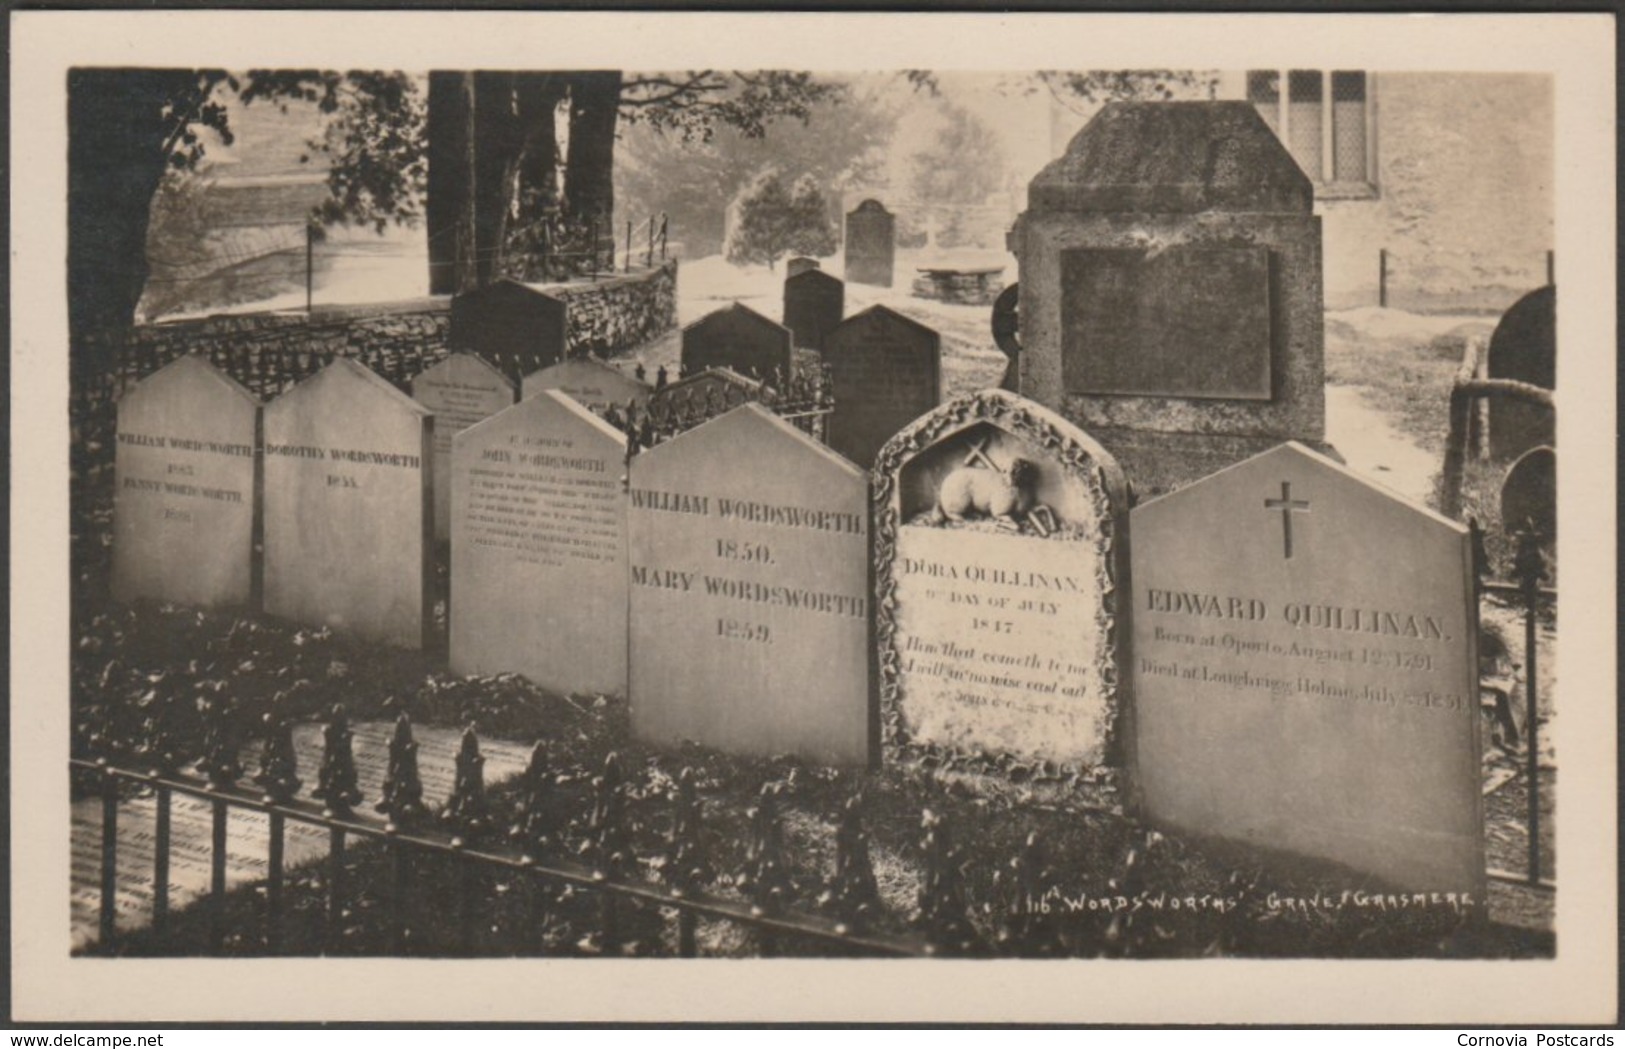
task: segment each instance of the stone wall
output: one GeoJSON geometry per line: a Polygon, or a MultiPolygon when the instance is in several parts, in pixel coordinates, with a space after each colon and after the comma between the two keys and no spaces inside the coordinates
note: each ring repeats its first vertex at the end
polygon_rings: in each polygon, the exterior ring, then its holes
{"type": "MultiPolygon", "coordinates": [[[[97,340],[75,356],[88,368],[80,393],[93,397],[109,392],[115,396],[124,385],[191,351],[202,353],[263,396],[275,394],[287,380],[301,378],[333,356],[355,357],[399,385],[447,354],[450,322],[449,296],[356,306],[320,306],[308,314],[302,311],[228,314],[139,326],[116,338],[97,340]]],[[[568,303],[568,343],[571,354],[590,352],[606,355],[631,349],[676,327],[676,260],[672,259],[649,270],[546,289],[568,303]]]]}

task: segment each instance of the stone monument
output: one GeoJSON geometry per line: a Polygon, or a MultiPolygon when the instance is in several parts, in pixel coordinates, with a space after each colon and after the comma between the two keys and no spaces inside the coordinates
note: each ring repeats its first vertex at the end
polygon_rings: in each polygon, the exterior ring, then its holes
{"type": "Polygon", "coordinates": [[[709,368],[726,367],[746,376],[769,382],[776,373],[790,372],[792,339],[790,330],[746,306],[735,303],[711,313],[684,328],[681,335],[681,360],[685,374],[692,376],[709,368]]]}
{"type": "Polygon", "coordinates": [[[452,440],[455,434],[513,404],[515,400],[515,387],[502,372],[475,354],[454,353],[412,379],[411,390],[414,399],[435,414],[433,470],[435,536],[437,543],[449,540],[449,508],[452,440]]]}
{"type": "Polygon", "coordinates": [[[525,400],[544,390],[559,390],[583,405],[624,407],[630,402],[645,403],[653,391],[649,385],[600,360],[590,357],[578,357],[555,364],[525,376],[522,381],[521,396],[525,400]]]}
{"type": "Polygon", "coordinates": [[[827,425],[827,441],[831,447],[860,466],[871,467],[880,448],[907,424],[938,405],[941,395],[940,337],[935,330],[879,304],[852,316],[837,326],[825,340],[824,362],[829,366],[835,404],[827,425]]]}
{"type": "Polygon", "coordinates": [[[1251,104],[1243,102],[1110,103],[1073,139],[1064,156],[1048,164],[1030,183],[1028,205],[1010,238],[1020,266],[1021,391],[1082,426],[1116,456],[1141,496],[1170,490],[1289,439],[1324,449],[1324,382],[1320,219],[1313,214],[1313,186],[1251,104]]]}
{"type": "Polygon", "coordinates": [[[565,358],[567,343],[567,303],[532,286],[507,279],[456,296],[452,299],[448,343],[453,352],[477,353],[494,363],[512,380],[565,358]]]}
{"type": "MultiPolygon", "coordinates": [[[[1549,285],[1524,295],[1502,316],[1491,337],[1487,358],[1487,370],[1489,378],[1517,380],[1550,390],[1554,388],[1556,345],[1555,286],[1549,285]]],[[[1529,450],[1555,442],[1555,421],[1553,411],[1545,406],[1497,396],[1489,401],[1489,441],[1491,456],[1502,461],[1517,458],[1529,450]]]]}
{"type": "Polygon", "coordinates": [[[895,217],[878,200],[867,199],[846,215],[844,278],[850,283],[889,287],[893,284],[895,257],[895,217]]]}

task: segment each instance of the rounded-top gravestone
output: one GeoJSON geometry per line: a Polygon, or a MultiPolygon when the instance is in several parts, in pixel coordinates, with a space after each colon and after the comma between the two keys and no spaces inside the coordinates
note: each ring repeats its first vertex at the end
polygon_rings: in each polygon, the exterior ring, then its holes
{"type": "Polygon", "coordinates": [[[895,217],[879,201],[867,199],[846,215],[844,278],[850,283],[889,287],[893,284],[895,257],[895,217]]]}
{"type": "Polygon", "coordinates": [[[1119,767],[1120,667],[1126,609],[1119,585],[1126,576],[1126,488],[1114,459],[1087,435],[1051,411],[1006,391],[987,390],[950,401],[904,428],[881,451],[874,465],[877,619],[883,732],[889,760],[924,759],[975,772],[1023,779],[1025,785],[1099,792],[1107,803],[1113,768],[1119,767]]]}
{"type": "MultiPolygon", "coordinates": [[[[1555,312],[1555,286],[1549,285],[1524,295],[1503,315],[1490,339],[1487,361],[1488,376],[1493,379],[1511,379],[1547,389],[1555,388],[1556,321],[1555,312]]],[[[1533,448],[1555,442],[1555,419],[1550,407],[1498,396],[1489,402],[1489,440],[1492,457],[1505,460],[1517,457],[1533,448]]]]}

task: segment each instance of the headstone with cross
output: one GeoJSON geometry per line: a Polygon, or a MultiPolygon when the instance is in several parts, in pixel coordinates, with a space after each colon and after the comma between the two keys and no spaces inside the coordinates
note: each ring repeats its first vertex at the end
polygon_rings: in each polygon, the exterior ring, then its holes
{"type": "Polygon", "coordinates": [[[1477,623],[1470,535],[1463,526],[1402,500],[1302,445],[1289,443],[1135,508],[1131,513],[1135,793],[1144,817],[1178,830],[1331,861],[1403,890],[1483,894],[1484,876],[1480,783],[1477,623]]]}

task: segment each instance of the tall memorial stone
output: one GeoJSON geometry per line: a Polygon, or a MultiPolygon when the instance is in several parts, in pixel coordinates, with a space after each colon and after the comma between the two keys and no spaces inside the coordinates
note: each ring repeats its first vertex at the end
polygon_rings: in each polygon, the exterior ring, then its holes
{"type": "MultiPolygon", "coordinates": [[[[1524,295],[1502,316],[1491,337],[1487,358],[1487,371],[1490,378],[1516,380],[1549,390],[1555,387],[1556,339],[1555,286],[1549,285],[1524,295]]],[[[1497,396],[1489,401],[1489,439],[1491,456],[1503,460],[1514,459],[1536,447],[1555,443],[1555,420],[1553,410],[1547,406],[1497,396]]]]}
{"type": "Polygon", "coordinates": [[[1065,782],[1105,803],[1121,763],[1119,661],[1126,629],[1121,582],[1125,574],[1126,490],[1116,463],[1094,440],[1054,413],[1006,391],[986,390],[945,403],[896,435],[880,453],[873,469],[878,600],[876,609],[883,733],[889,760],[922,757],[938,767],[1022,777],[1028,785],[1057,789],[1065,782]]]}
{"type": "Polygon", "coordinates": [[[455,434],[513,404],[515,400],[515,386],[501,372],[481,358],[468,353],[455,353],[413,378],[411,389],[413,398],[435,414],[433,472],[435,538],[438,543],[449,540],[449,509],[452,441],[455,434]]]}
{"type": "Polygon", "coordinates": [[[521,398],[528,399],[545,390],[558,390],[585,406],[614,406],[624,407],[630,402],[643,404],[653,392],[649,385],[596,358],[578,357],[555,364],[525,376],[521,388],[521,398]]]}
{"type": "Polygon", "coordinates": [[[692,740],[734,753],[761,756],[792,754],[828,764],[866,765],[875,758],[870,605],[869,487],[865,473],[760,406],[749,403],[634,457],[630,465],[628,538],[631,594],[630,702],[633,731],[640,739],[669,746],[692,740]]]}
{"type": "Polygon", "coordinates": [[[845,216],[845,241],[844,278],[850,283],[889,287],[893,284],[895,257],[895,217],[878,200],[866,199],[845,216]]]}
{"type": "Polygon", "coordinates": [[[567,343],[567,306],[564,301],[527,284],[502,279],[488,286],[458,295],[452,299],[448,342],[453,352],[476,353],[495,363],[503,372],[514,379],[565,358],[567,343]]]}
{"type": "Polygon", "coordinates": [[[1289,439],[1324,447],[1324,371],[1320,219],[1313,214],[1313,186],[1253,107],[1245,102],[1110,103],[1030,182],[1028,206],[1010,238],[1019,262],[1020,390],[1082,426],[1115,455],[1142,496],[1167,491],[1289,439]]]}
{"type": "Polygon", "coordinates": [[[625,436],[561,391],[545,390],[457,435],[452,458],[450,661],[453,672],[468,675],[516,672],[555,692],[626,694],[627,650],[626,495],[622,485],[625,436]]]}
{"type": "Polygon", "coordinates": [[[430,628],[430,587],[433,531],[432,498],[433,413],[362,365],[341,357],[265,406],[264,415],[264,608],[270,614],[372,641],[412,648],[423,647],[430,628]]]}
{"type": "Polygon", "coordinates": [[[708,368],[725,367],[753,378],[770,381],[776,373],[790,374],[792,335],[789,329],[745,306],[736,303],[711,313],[684,328],[681,334],[681,361],[685,374],[692,376],[708,368]]]}
{"type": "Polygon", "coordinates": [[[786,277],[793,277],[801,273],[811,270],[817,270],[821,268],[818,260],[814,258],[803,256],[789,258],[786,263],[786,277]]]}
{"type": "Polygon", "coordinates": [[[793,345],[822,350],[827,334],[841,323],[844,312],[844,282],[818,269],[812,268],[789,276],[784,283],[783,317],[785,326],[791,330],[793,345]]]}
{"type": "Polygon", "coordinates": [[[872,465],[881,447],[906,425],[938,405],[941,394],[940,337],[936,331],[879,304],[843,321],[825,340],[824,361],[829,367],[835,405],[827,424],[827,441],[832,448],[864,468],[872,465]]]}
{"type": "Polygon", "coordinates": [[[226,608],[252,605],[254,598],[253,552],[261,404],[249,391],[201,357],[188,355],[171,362],[139,383],[119,400],[117,409],[112,590],[118,601],[147,598],[204,608],[226,608]]]}
{"type": "Polygon", "coordinates": [[[1336,862],[1405,890],[1482,893],[1485,878],[1480,761],[1476,606],[1469,533],[1463,526],[1401,500],[1301,445],[1287,444],[1132,510],[1134,760],[1139,802],[1149,820],[1186,831],[1336,862]]]}

